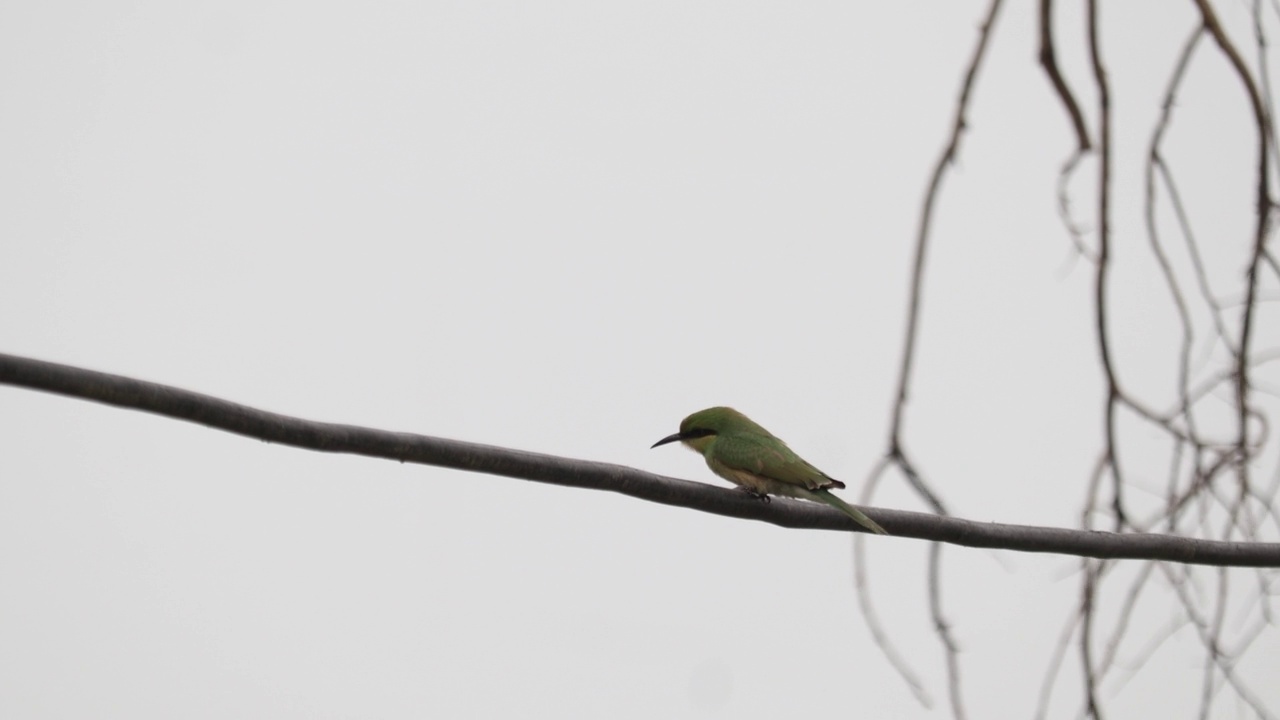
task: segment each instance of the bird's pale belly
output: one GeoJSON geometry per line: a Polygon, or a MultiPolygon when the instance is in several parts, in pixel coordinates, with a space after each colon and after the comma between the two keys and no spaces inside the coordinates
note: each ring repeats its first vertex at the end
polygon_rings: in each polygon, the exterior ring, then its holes
{"type": "Polygon", "coordinates": [[[781,482],[774,479],[739,470],[726,470],[722,476],[734,483],[756,494],[810,499],[811,494],[805,489],[781,482]]]}

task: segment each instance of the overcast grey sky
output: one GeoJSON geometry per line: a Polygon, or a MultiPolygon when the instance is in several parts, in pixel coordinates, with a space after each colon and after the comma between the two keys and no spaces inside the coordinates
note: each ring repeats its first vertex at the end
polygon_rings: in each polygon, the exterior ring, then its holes
{"type": "MultiPolygon", "coordinates": [[[[984,3],[8,2],[0,10],[0,350],[163,382],[300,417],[429,434],[616,463],[719,484],[695,455],[673,447],[647,449],[694,409],[726,403],[746,412],[856,491],[884,447],[901,340],[911,247],[926,179],[949,129],[954,99],[984,3]]],[[[938,701],[925,711],[875,650],[852,595],[851,539],[839,533],[789,531],[595,492],[279,447],[151,416],[0,386],[0,714],[10,718],[685,717],[945,717],[945,682],[924,599],[926,544],[892,537],[868,540],[873,592],[888,626],[938,701]]],[[[1089,302],[1093,280],[1057,221],[1053,181],[1074,140],[1035,60],[1035,18],[1028,3],[1008,3],[971,116],[971,134],[939,207],[908,436],[924,470],[957,516],[1074,527],[1101,438],[1102,393],[1089,302]]],[[[1183,3],[1106,3],[1106,51],[1117,87],[1117,332],[1122,371],[1141,390],[1168,385],[1176,319],[1152,300],[1163,287],[1144,264],[1138,165],[1172,58],[1195,20],[1183,3]]],[[[949,548],[945,602],[961,646],[973,717],[1029,717],[1053,642],[1078,596],[1075,559],[949,548]]],[[[1237,89],[1215,63],[1204,64],[1179,110],[1177,163],[1233,273],[1247,238],[1252,137],[1237,89]]],[[[1114,698],[1119,717],[1184,715],[1198,697],[1202,656],[1186,634],[1114,698]]],[[[1276,709],[1280,644],[1272,630],[1241,670],[1276,709]]],[[[1077,8],[1062,11],[1064,66],[1091,108],[1077,8]]],[[[1076,717],[1079,675],[1070,661],[1055,695],[1054,717],[1076,717]]],[[[877,497],[884,506],[924,509],[895,479],[877,497]]],[[[1232,31],[1247,39],[1244,4],[1221,4],[1232,31]]],[[[1134,485],[1158,489],[1166,470],[1155,466],[1134,485]]],[[[1091,170],[1075,182],[1088,219],[1091,170]]],[[[1260,347],[1280,341],[1273,321],[1258,328],[1260,347]]]]}

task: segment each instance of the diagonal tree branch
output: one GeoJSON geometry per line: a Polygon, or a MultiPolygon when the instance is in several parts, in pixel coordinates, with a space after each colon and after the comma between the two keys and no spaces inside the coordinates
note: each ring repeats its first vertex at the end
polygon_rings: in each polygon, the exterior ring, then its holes
{"type": "MultiPolygon", "coordinates": [[[[906,408],[915,359],[915,347],[922,311],[924,273],[934,215],[945,175],[957,158],[968,122],[967,118],[972,97],[1004,0],[991,0],[978,33],[978,39],[962,81],[949,140],[936,162],[924,198],[914,252],[906,326],[895,402],[893,407],[889,445],[884,458],[900,471],[910,487],[940,516],[950,515],[942,500],[918,471],[904,444],[906,408]]],[[[944,654],[950,705],[955,720],[964,720],[967,716],[963,700],[959,658],[959,646],[951,632],[951,625],[944,615],[941,583],[941,548],[935,544],[930,549],[927,579],[930,615],[944,654]]],[[[878,643],[888,657],[894,655],[890,645],[875,633],[878,643]]],[[[863,605],[871,604],[865,585],[857,585],[863,605]]],[[[904,672],[903,676],[910,685],[914,679],[904,672]]],[[[905,666],[895,664],[901,671],[905,666]]],[[[870,622],[875,616],[867,615],[870,622]]]]}
{"type": "MultiPolygon", "coordinates": [[[[729,489],[661,476],[619,465],[579,460],[415,434],[311,421],[268,412],[206,395],[146,381],[0,353],[0,384],[44,391],[183,420],[261,440],[325,452],[356,454],[583,488],[613,491],[641,499],[737,518],[758,520],[789,528],[858,531],[860,527],[843,514],[826,506],[781,498],[766,504],[729,489]]],[[[867,512],[894,535],[969,546],[1116,559],[1145,559],[1220,566],[1280,567],[1280,543],[1208,541],[1167,535],[1136,533],[1123,534],[979,522],[930,514],[872,508],[867,512]]]]}
{"type": "Polygon", "coordinates": [[[1081,109],[1059,68],[1054,41],[1052,0],[1041,0],[1039,10],[1039,62],[1046,73],[1070,120],[1076,136],[1077,146],[1077,153],[1084,153],[1093,148],[1081,109]]]}

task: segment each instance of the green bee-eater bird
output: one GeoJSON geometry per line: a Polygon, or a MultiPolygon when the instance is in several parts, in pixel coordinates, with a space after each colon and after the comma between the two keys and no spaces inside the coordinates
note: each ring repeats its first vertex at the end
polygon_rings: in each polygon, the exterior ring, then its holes
{"type": "Polygon", "coordinates": [[[888,534],[883,528],[860,511],[831,493],[829,488],[844,488],[846,484],[830,477],[798,456],[781,440],[741,413],[729,407],[713,407],[693,413],[680,422],[680,432],[659,440],[652,448],[677,441],[702,454],[711,471],[766,501],[770,495],[799,498],[823,503],[840,510],[862,526],[877,534],[888,534]]]}

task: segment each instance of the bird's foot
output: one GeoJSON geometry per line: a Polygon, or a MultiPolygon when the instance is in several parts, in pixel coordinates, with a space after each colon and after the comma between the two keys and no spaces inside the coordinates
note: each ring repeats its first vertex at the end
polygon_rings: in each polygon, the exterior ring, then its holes
{"type": "Polygon", "coordinates": [[[740,489],[756,499],[766,503],[771,502],[771,498],[767,493],[763,493],[747,487],[740,487],[740,489]]]}

